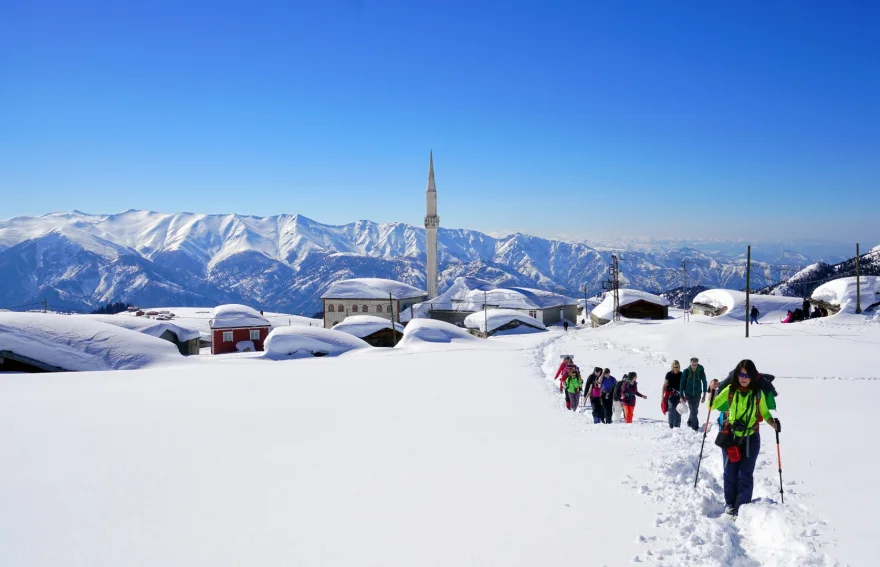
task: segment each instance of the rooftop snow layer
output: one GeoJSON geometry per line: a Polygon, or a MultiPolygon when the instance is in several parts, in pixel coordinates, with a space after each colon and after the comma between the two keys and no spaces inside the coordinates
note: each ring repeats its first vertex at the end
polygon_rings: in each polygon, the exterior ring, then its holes
{"type": "Polygon", "coordinates": [[[405,299],[425,296],[427,292],[404,283],[386,279],[376,278],[356,278],[334,282],[321,297],[321,299],[387,299],[390,295],[395,299],[405,299]]]}
{"type": "Polygon", "coordinates": [[[172,363],[185,361],[175,345],[167,341],[145,334],[80,316],[33,313],[7,313],[0,313],[0,351],[7,350],[52,366],[72,371],[90,371],[136,369],[160,363],[172,363]]]}
{"type": "Polygon", "coordinates": [[[155,337],[159,337],[167,331],[170,331],[177,336],[178,341],[184,342],[194,339],[199,339],[201,335],[198,330],[181,326],[171,322],[158,320],[142,316],[139,317],[131,316],[127,313],[113,315],[75,315],[75,317],[87,317],[94,320],[135,331],[155,337]]]}
{"type": "MultiPolygon", "coordinates": [[[[739,320],[745,320],[746,316],[745,304],[747,295],[743,291],[724,289],[710,289],[702,292],[693,298],[693,302],[709,305],[717,309],[726,308],[722,316],[728,317],[739,320]]],[[[802,306],[803,298],[771,295],[760,295],[750,294],[750,306],[756,306],[759,312],[759,320],[766,316],[770,320],[784,317],[788,310],[793,310],[802,306]]]]}
{"type": "MultiPolygon", "coordinates": [[[[844,277],[826,283],[818,287],[812,294],[813,299],[841,306],[840,313],[855,313],[857,289],[855,277],[844,277]]],[[[862,309],[880,301],[880,276],[860,276],[860,285],[861,305],[862,309]]]]}
{"type": "Polygon", "coordinates": [[[456,341],[479,341],[482,340],[472,335],[465,330],[448,323],[442,321],[430,319],[414,319],[405,327],[403,337],[395,348],[416,345],[420,343],[448,343],[456,341]]]}
{"type": "Polygon", "coordinates": [[[471,312],[482,310],[484,302],[491,306],[503,309],[515,309],[536,310],[568,305],[577,305],[577,300],[552,292],[520,287],[500,288],[489,282],[472,277],[458,277],[447,291],[436,298],[418,305],[414,308],[416,317],[428,318],[430,310],[466,311],[471,312]]]}
{"type": "Polygon", "coordinates": [[[300,358],[312,357],[316,354],[335,356],[356,349],[371,348],[369,344],[357,337],[345,332],[318,327],[291,326],[275,328],[269,334],[264,343],[265,357],[275,359],[300,358]]]}
{"type": "MultiPolygon", "coordinates": [[[[619,289],[619,303],[620,307],[639,301],[645,301],[656,304],[665,306],[669,306],[670,302],[664,298],[650,293],[632,289],[619,289]]],[[[610,320],[613,316],[614,306],[613,293],[609,292],[601,303],[594,308],[591,313],[600,319],[610,320]]]]}
{"type": "MultiPolygon", "coordinates": [[[[392,328],[392,323],[389,319],[370,315],[356,315],[346,317],[345,320],[332,327],[333,330],[347,333],[360,338],[365,337],[382,330],[392,328]]],[[[394,323],[393,325],[396,330],[400,332],[404,332],[404,326],[398,323],[394,323]]]]}
{"type": "Polygon", "coordinates": [[[475,312],[465,318],[464,323],[467,328],[478,329],[482,332],[486,332],[487,323],[489,332],[495,331],[496,329],[514,321],[519,321],[538,330],[546,330],[546,326],[538,320],[519,311],[507,309],[491,309],[484,312],[475,312]]]}
{"type": "Polygon", "coordinates": [[[253,327],[266,327],[270,326],[269,321],[257,311],[249,306],[238,304],[227,304],[218,306],[214,309],[213,316],[210,322],[211,329],[253,327]]]}

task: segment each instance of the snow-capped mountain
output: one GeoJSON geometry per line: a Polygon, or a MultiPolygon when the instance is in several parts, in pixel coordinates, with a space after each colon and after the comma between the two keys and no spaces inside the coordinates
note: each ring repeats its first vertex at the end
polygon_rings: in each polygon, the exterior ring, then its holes
{"type": "MultiPolygon", "coordinates": [[[[114,215],[92,215],[77,211],[53,213],[38,217],[18,217],[0,222],[0,307],[12,308],[46,299],[53,306],[83,310],[111,301],[125,301],[141,305],[207,305],[235,301],[265,309],[310,314],[320,309],[319,295],[335,280],[352,277],[385,277],[425,288],[425,229],[401,223],[379,223],[363,220],[340,226],[324,225],[298,214],[263,217],[182,213],[171,214],[133,210],[114,215]]],[[[540,238],[517,233],[497,239],[474,230],[439,228],[440,292],[459,276],[474,276],[501,285],[535,287],[578,297],[597,293],[607,277],[611,249],[597,249],[582,243],[540,238]]],[[[622,278],[626,286],[656,292],[682,285],[681,261],[687,257],[689,285],[744,287],[745,256],[727,251],[712,253],[690,248],[666,249],[653,248],[649,251],[632,250],[619,253],[622,278]]],[[[752,262],[752,286],[759,287],[782,280],[779,263],[807,265],[818,259],[780,250],[766,252],[780,262],[752,262]]]]}

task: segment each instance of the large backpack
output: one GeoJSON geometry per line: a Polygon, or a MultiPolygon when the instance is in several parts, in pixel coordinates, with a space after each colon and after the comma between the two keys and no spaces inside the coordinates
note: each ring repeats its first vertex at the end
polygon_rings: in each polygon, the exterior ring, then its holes
{"type": "Polygon", "coordinates": [[[626,380],[622,379],[616,382],[616,384],[613,389],[612,394],[612,401],[621,401],[621,394],[622,386],[626,380]]]}

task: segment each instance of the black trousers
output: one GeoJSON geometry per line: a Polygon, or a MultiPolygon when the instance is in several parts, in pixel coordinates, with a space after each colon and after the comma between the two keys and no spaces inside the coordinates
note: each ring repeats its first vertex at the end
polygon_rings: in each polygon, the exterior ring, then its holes
{"type": "Polygon", "coordinates": [[[604,415],[603,418],[603,423],[609,424],[612,423],[613,401],[610,397],[602,398],[602,403],[604,415]]]}

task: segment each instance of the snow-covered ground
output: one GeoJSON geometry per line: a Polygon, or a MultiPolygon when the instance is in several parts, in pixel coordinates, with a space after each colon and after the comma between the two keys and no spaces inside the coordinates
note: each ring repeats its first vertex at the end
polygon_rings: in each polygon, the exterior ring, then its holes
{"type": "Polygon", "coordinates": [[[680,311],[670,310],[671,320],[615,323],[600,327],[480,340],[439,321],[417,320],[407,326],[405,339],[395,349],[359,349],[339,357],[270,362],[253,353],[215,357],[190,357],[188,365],[129,371],[121,381],[110,372],[57,375],[0,375],[0,563],[7,566],[228,565],[623,565],[635,562],[666,566],[873,565],[877,532],[873,516],[880,502],[873,478],[877,463],[871,445],[874,400],[880,392],[880,325],[855,315],[788,324],[756,324],[745,340],[742,322],[730,317],[680,319],[680,311]],[[673,358],[684,361],[698,355],[710,378],[724,376],[740,358],[752,358],[760,370],[776,374],[786,503],[779,503],[775,439],[764,426],[754,494],[763,501],[743,508],[735,524],[722,514],[720,451],[708,440],[698,488],[692,486],[701,436],[687,429],[669,430],[659,409],[661,381],[673,358]],[[610,367],[615,375],[635,369],[646,400],[638,400],[635,424],[593,425],[589,415],[566,412],[552,378],[562,353],[572,353],[580,367],[610,367]]]}

